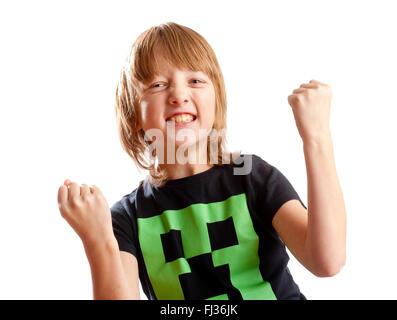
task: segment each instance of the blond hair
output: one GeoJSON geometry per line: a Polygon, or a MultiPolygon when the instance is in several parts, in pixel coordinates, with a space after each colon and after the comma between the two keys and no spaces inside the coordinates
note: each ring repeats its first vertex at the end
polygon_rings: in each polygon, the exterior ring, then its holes
{"type": "MultiPolygon", "coordinates": [[[[133,160],[138,168],[149,170],[148,180],[155,186],[162,186],[167,178],[165,171],[156,165],[156,155],[149,151],[149,142],[145,140],[145,133],[142,129],[136,130],[140,120],[141,84],[147,84],[159,73],[159,69],[157,60],[158,54],[165,58],[170,64],[178,68],[204,72],[212,81],[215,91],[215,117],[213,129],[225,133],[226,129],[226,113],[227,107],[225,86],[223,76],[215,54],[205,38],[195,31],[185,26],[173,22],[169,22],[150,28],[139,35],[129,50],[125,63],[121,70],[120,77],[116,90],[115,110],[119,135],[122,147],[133,160]]],[[[222,158],[224,154],[232,162],[232,154],[226,151],[226,138],[224,134],[217,139],[218,160],[213,161],[214,165],[224,165],[222,158]]],[[[207,163],[210,163],[210,152],[207,153],[207,163]]],[[[208,152],[209,148],[209,136],[206,143],[208,152]]]]}

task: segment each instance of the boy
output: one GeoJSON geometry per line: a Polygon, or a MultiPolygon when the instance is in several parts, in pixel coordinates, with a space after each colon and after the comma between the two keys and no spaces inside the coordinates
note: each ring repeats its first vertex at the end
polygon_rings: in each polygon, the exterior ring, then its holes
{"type": "Polygon", "coordinates": [[[226,151],[224,134],[226,127],[226,97],[222,74],[214,52],[204,38],[193,30],[175,23],[167,23],[149,29],[138,37],[129,54],[116,91],[116,113],[122,146],[138,166],[149,171],[148,177],[135,189],[113,205],[110,210],[100,189],[67,181],[58,189],[58,200],[61,213],[82,239],[91,269],[95,299],[139,299],[139,278],[146,296],[150,299],[305,299],[289,272],[287,265],[289,258],[284,246],[310,271],[317,276],[331,276],[337,273],[345,263],[346,222],[344,202],[333,160],[332,142],[329,127],[329,116],[331,93],[329,86],[313,80],[297,89],[288,97],[304,147],[308,181],[308,211],[290,183],[279,170],[256,155],[235,156],[226,151]]]}

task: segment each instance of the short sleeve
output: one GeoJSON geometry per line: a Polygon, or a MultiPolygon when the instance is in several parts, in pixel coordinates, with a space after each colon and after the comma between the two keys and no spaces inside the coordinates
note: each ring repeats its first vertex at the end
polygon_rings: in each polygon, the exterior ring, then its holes
{"type": "Polygon", "coordinates": [[[256,155],[252,155],[252,167],[250,179],[254,195],[254,205],[259,214],[264,214],[264,217],[267,223],[271,224],[274,216],[282,205],[286,202],[293,199],[299,200],[304,208],[307,209],[301,200],[298,194],[285,176],[275,167],[271,165],[256,155]]]}
{"type": "Polygon", "coordinates": [[[114,234],[119,246],[119,250],[128,252],[137,257],[137,244],[135,238],[134,226],[131,214],[129,214],[120,201],[114,204],[110,209],[111,211],[113,230],[114,234]]]}

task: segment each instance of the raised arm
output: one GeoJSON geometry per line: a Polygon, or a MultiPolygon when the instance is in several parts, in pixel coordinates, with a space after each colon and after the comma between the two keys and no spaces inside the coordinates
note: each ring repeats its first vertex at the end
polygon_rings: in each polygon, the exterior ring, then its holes
{"type": "Polygon", "coordinates": [[[345,263],[346,257],[346,212],[344,200],[335,165],[333,146],[329,125],[329,118],[331,99],[331,88],[327,85],[314,80],[307,84],[303,84],[287,98],[292,108],[298,129],[303,141],[303,146],[306,165],[308,192],[308,208],[307,212],[296,199],[285,203],[276,214],[273,219],[273,226],[292,253],[305,267],[318,276],[332,276],[339,272],[345,263]]]}
{"type": "Polygon", "coordinates": [[[99,188],[95,186],[90,187],[83,184],[81,187],[76,183],[66,180],[64,184],[58,189],[58,204],[62,217],[65,218],[81,239],[90,265],[93,285],[93,295],[94,299],[104,299],[109,300],[118,299],[139,299],[138,270],[136,259],[131,254],[123,253],[119,251],[118,243],[114,236],[112,226],[110,210],[105,198],[99,188]]]}
{"type": "Polygon", "coordinates": [[[308,189],[308,226],[306,240],[306,249],[310,256],[311,261],[315,262],[317,269],[321,270],[325,275],[333,275],[339,272],[346,260],[346,214],[343,196],[336,169],[334,160],[333,147],[331,137],[324,137],[324,140],[312,141],[304,144],[304,151],[306,162],[307,179],[308,189]]]}

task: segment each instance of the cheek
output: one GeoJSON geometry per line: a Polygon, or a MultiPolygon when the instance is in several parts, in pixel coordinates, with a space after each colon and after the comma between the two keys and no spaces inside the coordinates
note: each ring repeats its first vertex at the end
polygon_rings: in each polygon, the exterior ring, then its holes
{"type": "Polygon", "coordinates": [[[145,101],[142,101],[140,105],[140,111],[142,119],[143,122],[144,120],[144,123],[147,119],[148,113],[149,115],[149,110],[147,110],[151,107],[150,106],[149,102],[145,101]]]}
{"type": "Polygon", "coordinates": [[[141,109],[142,125],[144,130],[146,129],[157,128],[161,125],[160,120],[161,122],[161,112],[159,112],[160,108],[160,104],[155,101],[145,101],[141,103],[141,109]]]}
{"type": "Polygon", "coordinates": [[[215,97],[214,93],[211,93],[201,98],[201,104],[200,102],[201,107],[200,109],[201,119],[202,125],[203,123],[206,127],[210,127],[213,125],[215,118],[215,97]]]}

